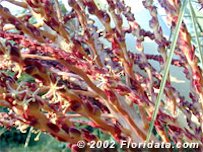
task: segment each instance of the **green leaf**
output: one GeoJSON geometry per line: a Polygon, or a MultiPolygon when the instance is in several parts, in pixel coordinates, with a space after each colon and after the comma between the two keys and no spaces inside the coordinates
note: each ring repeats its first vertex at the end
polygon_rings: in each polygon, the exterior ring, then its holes
{"type": "Polygon", "coordinates": [[[5,131],[6,133],[6,128],[2,128],[0,131],[0,137],[5,131]]]}
{"type": "Polygon", "coordinates": [[[196,44],[197,42],[197,48],[200,55],[202,66],[203,69],[203,52],[201,48],[200,40],[199,39],[199,35],[197,29],[197,24],[196,15],[194,11],[193,7],[191,3],[191,0],[189,0],[190,13],[191,17],[194,30],[195,34],[196,44]]]}
{"type": "Polygon", "coordinates": [[[154,126],[154,123],[156,119],[158,112],[160,104],[164,89],[168,75],[172,59],[175,49],[179,33],[180,28],[182,23],[185,10],[186,7],[188,3],[188,0],[184,0],[183,4],[180,10],[179,16],[178,17],[178,21],[176,27],[174,31],[174,34],[172,38],[172,43],[170,47],[170,51],[169,56],[167,59],[165,68],[163,77],[161,81],[160,88],[155,104],[155,109],[153,114],[152,119],[150,123],[150,127],[148,131],[146,142],[149,142],[154,126]]]}
{"type": "Polygon", "coordinates": [[[32,126],[29,130],[29,131],[27,135],[26,140],[24,146],[26,149],[28,146],[30,141],[33,128],[32,126]]]}
{"type": "Polygon", "coordinates": [[[27,82],[35,82],[35,79],[31,76],[27,74],[23,73],[22,74],[18,80],[18,82],[24,81],[27,82]]]}

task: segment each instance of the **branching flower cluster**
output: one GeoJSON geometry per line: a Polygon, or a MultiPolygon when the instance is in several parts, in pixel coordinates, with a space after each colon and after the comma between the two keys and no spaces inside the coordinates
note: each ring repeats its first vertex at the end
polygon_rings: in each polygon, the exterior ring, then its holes
{"type": "MultiPolygon", "coordinates": [[[[23,131],[30,126],[43,132],[47,132],[60,141],[67,142],[74,149],[78,140],[90,141],[100,139],[89,130],[77,126],[85,125],[100,129],[111,136],[117,141],[131,139],[136,142],[141,142],[145,141],[154,110],[155,104],[161,81],[163,77],[162,73],[153,67],[150,61],[157,61],[162,71],[166,67],[167,51],[171,43],[164,35],[157,16],[157,8],[151,0],[143,0],[143,5],[151,16],[149,23],[151,31],[147,31],[140,26],[130,8],[123,0],[106,0],[109,10],[102,10],[94,0],[67,0],[72,11],[63,12],[58,0],[28,0],[24,2],[8,0],[14,4],[27,9],[23,15],[15,16],[6,8],[0,5],[0,106],[6,108],[5,112],[0,112],[0,125],[8,128],[17,127],[23,131]],[[146,38],[152,39],[158,46],[159,55],[146,54],[143,44],[146,38]],[[127,49],[126,34],[132,34],[136,43],[137,54],[127,49]],[[95,16],[103,26],[102,30],[98,28],[91,16],[95,16]],[[124,19],[128,21],[128,27],[123,27],[124,19]]],[[[190,86],[189,101],[173,86],[169,76],[164,90],[164,94],[155,123],[156,136],[151,136],[151,140],[169,142],[203,142],[202,130],[203,126],[203,77],[198,58],[195,53],[195,48],[192,44],[190,35],[184,21],[181,26],[175,53],[178,57],[172,60],[172,64],[184,72],[186,78],[190,80],[190,86]],[[181,122],[179,114],[186,123],[181,122]]],[[[180,0],[159,0],[159,4],[165,9],[172,32],[175,28],[181,5],[180,0]]]]}

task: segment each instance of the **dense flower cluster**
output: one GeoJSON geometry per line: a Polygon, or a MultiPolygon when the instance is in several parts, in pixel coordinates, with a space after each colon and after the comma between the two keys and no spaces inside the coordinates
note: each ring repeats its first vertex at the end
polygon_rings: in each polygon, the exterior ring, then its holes
{"type": "MultiPolygon", "coordinates": [[[[29,125],[41,131],[49,133],[58,140],[69,143],[71,148],[76,149],[75,143],[79,140],[91,141],[100,139],[88,129],[82,129],[77,125],[85,125],[100,129],[114,138],[118,142],[123,139],[131,139],[136,142],[145,141],[154,109],[157,95],[162,77],[161,72],[154,68],[149,61],[153,60],[158,62],[162,71],[165,67],[167,56],[167,52],[170,42],[164,35],[157,16],[157,9],[152,0],[143,0],[143,5],[149,12],[151,16],[149,23],[151,31],[147,31],[140,26],[133,14],[130,7],[125,4],[123,0],[106,0],[109,10],[101,10],[93,0],[68,0],[71,11],[62,12],[58,0],[26,0],[26,2],[12,1],[11,2],[26,9],[26,13],[20,16],[13,16],[8,9],[0,5],[0,106],[8,109],[4,112],[0,112],[0,125],[10,128],[15,126],[24,131],[29,125]],[[159,55],[146,54],[143,45],[146,37],[157,43],[159,55]],[[126,34],[133,34],[136,43],[137,54],[127,49],[126,34]],[[99,30],[91,16],[96,16],[104,27],[99,30]],[[124,18],[128,23],[129,27],[123,27],[124,18]],[[115,26],[110,25],[114,22],[115,26]]],[[[203,79],[202,70],[198,64],[198,59],[195,53],[195,49],[191,42],[191,37],[184,23],[182,23],[175,53],[179,57],[172,60],[173,65],[184,70],[185,77],[190,80],[190,96],[191,101],[187,101],[185,97],[179,93],[168,78],[164,91],[164,95],[155,124],[157,136],[152,135],[151,140],[177,143],[181,141],[196,142],[203,142],[202,130],[203,120],[202,113],[203,107],[203,79]],[[186,124],[179,120],[180,114],[185,120],[186,124]]],[[[181,5],[180,0],[159,0],[159,4],[166,10],[168,22],[173,30],[176,24],[181,5]]]]}

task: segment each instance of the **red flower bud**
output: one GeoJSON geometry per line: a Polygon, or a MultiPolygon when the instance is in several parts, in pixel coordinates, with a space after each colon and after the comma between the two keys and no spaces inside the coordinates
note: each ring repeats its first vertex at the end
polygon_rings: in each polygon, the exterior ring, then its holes
{"type": "Polygon", "coordinates": [[[52,130],[56,133],[60,131],[60,128],[56,125],[50,122],[47,123],[48,128],[50,128],[52,130]]]}
{"type": "Polygon", "coordinates": [[[62,125],[62,129],[68,134],[69,134],[69,129],[70,129],[64,122],[62,125]]]}
{"type": "Polygon", "coordinates": [[[74,127],[70,127],[69,129],[69,133],[71,137],[76,138],[81,136],[81,132],[77,129],[74,127]]]}

